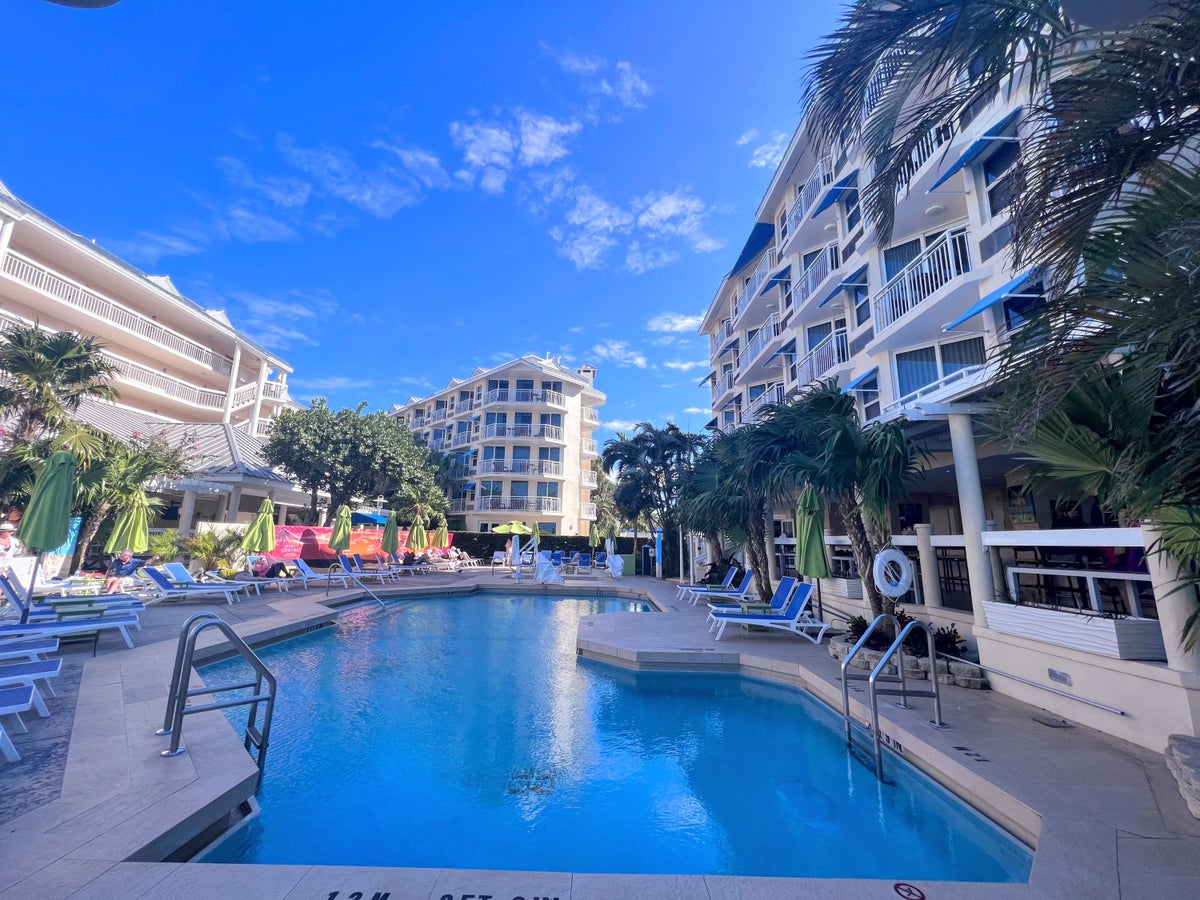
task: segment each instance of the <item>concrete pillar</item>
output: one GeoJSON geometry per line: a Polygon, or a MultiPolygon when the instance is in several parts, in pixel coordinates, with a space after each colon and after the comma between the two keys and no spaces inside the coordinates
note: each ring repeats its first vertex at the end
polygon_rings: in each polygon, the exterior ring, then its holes
{"type": "Polygon", "coordinates": [[[766,523],[767,527],[765,534],[766,538],[765,542],[767,554],[768,579],[772,586],[778,583],[780,576],[776,554],[776,550],[774,536],[774,520],[773,513],[767,517],[766,523]]]}
{"type": "Polygon", "coordinates": [[[934,525],[923,523],[914,525],[919,557],[924,605],[930,608],[941,608],[943,604],[940,586],[940,578],[935,549],[932,542],[934,525]]]}
{"type": "Polygon", "coordinates": [[[258,428],[268,372],[269,368],[265,359],[260,359],[260,369],[250,423],[250,429],[249,433],[253,436],[258,437],[258,428]]]}
{"type": "Polygon", "coordinates": [[[971,417],[965,413],[955,413],[948,416],[953,457],[965,543],[965,552],[975,627],[987,627],[984,601],[993,600],[995,595],[991,563],[982,542],[986,516],[979,473],[976,448],[971,417]]]}
{"type": "MultiPolygon", "coordinates": [[[[1007,584],[1003,562],[1001,557],[1000,548],[989,545],[987,551],[991,568],[994,588],[997,594],[1002,595],[1007,591],[1007,584]]],[[[996,531],[996,525],[995,520],[985,520],[985,531],[996,531]]]]}
{"type": "Polygon", "coordinates": [[[179,513],[178,528],[178,533],[180,537],[187,537],[191,535],[197,497],[197,492],[190,490],[185,490],[183,494],[183,498],[179,513]]]}
{"type": "Polygon", "coordinates": [[[281,504],[277,506],[277,515],[276,524],[282,526],[286,525],[286,519],[289,508],[288,504],[281,504]]]}
{"type": "Polygon", "coordinates": [[[1155,596],[1167,657],[1168,667],[1173,670],[1189,672],[1200,672],[1200,644],[1185,653],[1181,646],[1181,640],[1187,620],[1197,609],[1196,588],[1186,582],[1186,574],[1178,561],[1162,552],[1155,552],[1162,533],[1151,524],[1143,523],[1142,530],[1146,547],[1146,560],[1155,596]]]}
{"type": "Polygon", "coordinates": [[[235,342],[234,353],[228,383],[222,420],[222,424],[229,424],[231,420],[234,395],[237,385],[237,378],[240,367],[241,353],[241,347],[239,342],[235,342]]]}
{"type": "Polygon", "coordinates": [[[236,523],[240,506],[241,498],[241,485],[235,485],[227,498],[227,504],[224,517],[225,523],[236,523]]]}
{"type": "Polygon", "coordinates": [[[7,254],[11,241],[12,234],[15,226],[15,220],[3,216],[0,220],[0,268],[2,268],[4,259],[7,254]]]}

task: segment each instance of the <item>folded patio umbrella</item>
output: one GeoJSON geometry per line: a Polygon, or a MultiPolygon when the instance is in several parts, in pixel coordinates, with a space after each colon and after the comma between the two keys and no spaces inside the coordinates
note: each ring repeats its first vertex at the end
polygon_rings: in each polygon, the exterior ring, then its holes
{"type": "Polygon", "coordinates": [[[448,543],[449,539],[447,523],[443,520],[436,530],[431,541],[432,546],[440,549],[444,549],[448,543]]]}
{"type": "Polygon", "coordinates": [[[383,532],[381,540],[381,549],[386,553],[397,553],[399,545],[399,536],[397,524],[394,511],[389,511],[388,517],[383,532]]]}
{"type": "Polygon", "coordinates": [[[149,503],[145,495],[133,497],[130,503],[119,514],[104,549],[105,553],[119,553],[126,548],[138,554],[148,550],[149,534],[149,503]]]}
{"type": "Polygon", "coordinates": [[[272,501],[268,498],[263,498],[255,518],[247,530],[242,542],[242,549],[252,553],[268,553],[276,548],[274,510],[272,501]]]}
{"type": "MultiPolygon", "coordinates": [[[[340,551],[348,550],[350,546],[351,528],[351,515],[348,505],[342,504],[337,511],[327,546],[336,553],[340,551]]],[[[326,583],[326,595],[329,595],[332,578],[327,578],[326,583]]]]}
{"type": "Polygon", "coordinates": [[[809,484],[802,490],[797,506],[796,553],[796,569],[798,574],[814,578],[816,582],[819,612],[821,611],[820,594],[820,578],[830,578],[831,572],[826,553],[824,534],[824,514],[820,494],[809,484]]]}
{"type": "Polygon", "coordinates": [[[21,615],[22,624],[27,622],[38,572],[47,553],[60,547],[68,538],[70,515],[75,496],[76,457],[64,448],[50,455],[35,481],[34,488],[17,530],[17,536],[26,546],[37,554],[33,578],[30,577],[26,606],[21,615]]]}
{"type": "Polygon", "coordinates": [[[423,524],[418,517],[411,525],[408,533],[407,542],[407,547],[414,551],[420,551],[426,549],[429,545],[427,535],[423,524]]]}

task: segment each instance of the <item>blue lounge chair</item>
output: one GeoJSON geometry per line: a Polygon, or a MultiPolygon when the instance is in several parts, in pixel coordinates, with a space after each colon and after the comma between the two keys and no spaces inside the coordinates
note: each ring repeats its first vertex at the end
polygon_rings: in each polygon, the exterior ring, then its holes
{"type": "Polygon", "coordinates": [[[687,596],[691,604],[695,605],[701,597],[718,602],[740,603],[743,598],[747,596],[753,580],[753,573],[752,569],[746,569],[738,585],[727,589],[704,589],[696,588],[688,592],[687,596]]]}
{"type": "Polygon", "coordinates": [[[27,662],[12,662],[0,664],[0,688],[27,685],[36,687],[36,682],[41,680],[45,684],[47,693],[51,696],[56,696],[48,679],[56,677],[61,673],[62,660],[58,659],[27,662]]]}
{"type": "MultiPolygon", "coordinates": [[[[793,593],[797,588],[798,578],[788,576],[781,579],[770,601],[770,609],[766,612],[779,613],[785,608],[793,593]]],[[[743,603],[752,602],[748,599],[740,602],[714,602],[708,604],[710,611],[740,613],[743,603]]],[[[805,589],[810,586],[804,585],[805,589]]]]}
{"type": "Polygon", "coordinates": [[[577,572],[592,572],[592,554],[589,552],[584,552],[579,555],[579,561],[577,565],[577,572]]]}
{"type": "Polygon", "coordinates": [[[55,638],[37,638],[29,640],[13,639],[0,640],[0,660],[7,661],[21,660],[36,661],[46,659],[48,654],[56,652],[59,648],[59,640],[55,638]]]}
{"type": "Polygon", "coordinates": [[[724,612],[714,611],[710,613],[710,632],[716,630],[716,640],[720,640],[727,625],[732,624],[756,625],[772,629],[784,630],[800,636],[818,645],[831,625],[813,616],[808,608],[812,591],[795,591],[782,613],[759,614],[724,612]]]}
{"type": "Polygon", "coordinates": [[[16,623],[0,625],[0,640],[9,637],[34,638],[39,637],[65,637],[107,630],[118,630],[129,648],[134,648],[128,629],[139,625],[136,614],[119,612],[109,615],[84,617],[68,616],[59,621],[30,622],[23,624],[16,623]]]}
{"type": "Polygon", "coordinates": [[[362,566],[360,558],[354,558],[342,553],[338,553],[337,557],[340,565],[345,572],[360,583],[368,579],[377,579],[381,585],[395,576],[388,573],[375,570],[369,570],[362,566]]]}
{"type": "Polygon", "coordinates": [[[720,585],[710,585],[686,583],[678,583],[677,600],[681,600],[685,599],[690,591],[698,590],[709,591],[713,590],[720,591],[730,590],[737,571],[734,566],[730,566],[727,570],[720,585]]]}
{"type": "MultiPolygon", "coordinates": [[[[27,730],[20,718],[20,713],[29,711],[39,706],[38,711],[40,716],[49,716],[49,711],[33,686],[26,685],[0,689],[0,716],[11,715],[16,717],[23,733],[27,730]]],[[[0,723],[0,753],[8,762],[16,762],[20,760],[20,756],[2,723],[0,723]]]]}
{"type": "Polygon", "coordinates": [[[145,566],[142,570],[161,593],[161,600],[172,600],[223,596],[228,604],[232,605],[244,593],[249,591],[253,585],[243,582],[227,582],[223,584],[197,585],[177,585],[169,579],[163,570],[158,567],[145,566]]]}
{"type": "Polygon", "coordinates": [[[607,568],[607,552],[603,551],[600,551],[596,553],[594,566],[598,569],[601,568],[607,568]]]}

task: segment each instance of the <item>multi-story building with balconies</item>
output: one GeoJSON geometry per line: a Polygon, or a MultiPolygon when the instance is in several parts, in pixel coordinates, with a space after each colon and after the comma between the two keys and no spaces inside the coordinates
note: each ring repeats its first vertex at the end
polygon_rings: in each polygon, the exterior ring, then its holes
{"type": "Polygon", "coordinates": [[[96,336],[118,372],[113,385],[121,396],[115,404],[84,400],[78,417],[124,440],[136,432],[172,434],[187,432],[197,443],[202,477],[159,485],[167,496],[177,499],[171,523],[189,529],[193,518],[232,522],[251,518],[262,496],[272,496],[282,507],[303,505],[307,498],[258,457],[259,442],[277,411],[294,406],[285,382],[292,369],[281,359],[232,326],[222,311],[207,310],[183,296],[165,276],[150,276],[44,215],[12,194],[0,182],[0,328],[35,323],[44,329],[96,336]]]}
{"type": "Polygon", "coordinates": [[[489,531],[494,526],[516,519],[531,526],[536,522],[543,533],[586,534],[597,513],[590,496],[598,481],[591,465],[599,453],[593,434],[599,423],[597,408],[605,402],[605,396],[594,388],[595,369],[588,365],[572,371],[554,359],[530,355],[490,369],[477,369],[466,379],[453,379],[444,390],[422,399],[414,398],[391,411],[432,449],[451,456],[456,487],[450,498],[450,514],[464,517],[467,530],[489,531]]]}
{"type": "MultiPolygon", "coordinates": [[[[1193,679],[1200,668],[1200,652],[1180,649],[1178,611],[1190,590],[1138,564],[1154,533],[1107,523],[1096,503],[1070,504],[1071,523],[1051,491],[1025,496],[1028,472],[1011,452],[980,435],[977,421],[994,382],[996,353],[1044,298],[1039,271],[1015,268],[1009,248],[1014,234],[1010,214],[1023,125],[1020,90],[998,92],[932,130],[912,153],[897,191],[892,235],[885,240],[861,212],[859,190],[872,179],[874,161],[857,146],[843,147],[801,122],[763,198],[744,247],[707,309],[699,331],[710,339],[712,428],[728,431],[758,422],[767,404],[786,402],[817,381],[832,379],[854,398],[863,424],[899,419],[930,455],[910,497],[892,511],[894,543],[911,555],[917,578],[906,602],[921,605],[913,614],[966,635],[984,663],[1025,680],[991,676],[992,687],[1148,746],[1161,747],[1171,730],[1192,733],[1200,722],[1193,679]],[[1047,621],[1022,632],[1003,597],[1076,613],[1075,626],[1047,621]],[[1135,651],[1092,642],[1101,622],[1113,617],[1154,644],[1135,651]],[[1050,672],[1073,696],[1038,691],[1050,672]]],[[[824,608],[848,616],[865,612],[860,584],[840,524],[831,513],[827,543],[836,577],[822,581],[824,608]]],[[[773,576],[794,568],[794,508],[775,510],[773,576]]]]}

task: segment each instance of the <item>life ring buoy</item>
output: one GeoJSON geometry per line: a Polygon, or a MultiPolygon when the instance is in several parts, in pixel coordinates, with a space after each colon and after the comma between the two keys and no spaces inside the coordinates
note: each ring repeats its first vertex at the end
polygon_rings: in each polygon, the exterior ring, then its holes
{"type": "Polygon", "coordinates": [[[875,583],[880,593],[890,598],[898,598],[908,593],[913,584],[914,572],[911,560],[900,549],[888,548],[876,555],[873,565],[873,574],[875,583]]]}

